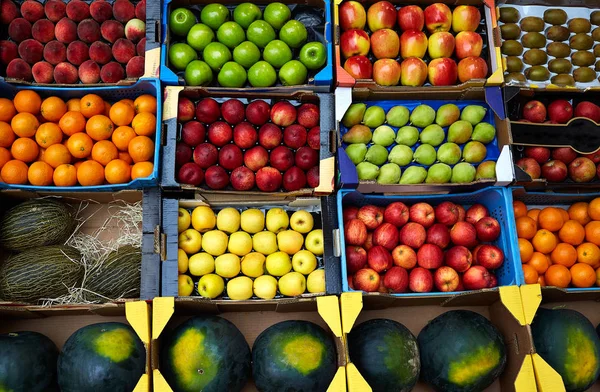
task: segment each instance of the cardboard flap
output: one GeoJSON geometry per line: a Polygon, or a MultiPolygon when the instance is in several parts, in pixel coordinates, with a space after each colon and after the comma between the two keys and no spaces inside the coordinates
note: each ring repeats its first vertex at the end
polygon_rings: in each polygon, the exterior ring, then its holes
{"type": "Polygon", "coordinates": [[[535,371],[537,387],[540,392],[565,392],[566,390],[561,376],[546,362],[537,354],[532,354],[533,366],[535,371]]]}
{"type": "Polygon", "coordinates": [[[538,308],[540,306],[542,298],[541,295],[541,288],[539,284],[532,284],[520,286],[522,306],[526,322],[529,326],[532,323],[538,308]]]}
{"type": "Polygon", "coordinates": [[[160,58],[160,46],[146,51],[145,56],[144,74],[144,78],[159,78],[160,58]]]}
{"type": "Polygon", "coordinates": [[[327,390],[327,392],[345,392],[347,391],[346,384],[346,372],[344,367],[339,367],[334,377],[327,390]]]}
{"type": "Polygon", "coordinates": [[[523,310],[521,298],[521,294],[518,286],[502,286],[499,288],[500,298],[501,302],[505,307],[513,316],[519,323],[522,326],[526,325],[526,321],[523,310]]]}
{"type": "Polygon", "coordinates": [[[518,392],[533,392],[537,391],[536,383],[535,378],[535,374],[531,354],[527,354],[524,359],[522,365],[516,378],[514,383],[515,391],[518,392]]]}
{"type": "Polygon", "coordinates": [[[353,363],[349,363],[346,368],[346,373],[348,388],[348,392],[370,392],[373,390],[359,372],[355,365],[353,363]]]}
{"type": "Polygon", "coordinates": [[[362,309],[363,305],[362,296],[362,292],[349,292],[341,294],[340,302],[341,304],[342,326],[344,334],[346,334],[350,332],[356,320],[362,309]]]}
{"type": "Polygon", "coordinates": [[[146,346],[150,343],[150,314],[149,305],[143,301],[137,301],[133,302],[125,302],[125,311],[126,319],[146,346]]]}
{"type": "Polygon", "coordinates": [[[163,330],[174,313],[174,297],[158,297],[153,300],[152,325],[152,339],[155,340],[159,337],[163,330]]]}
{"type": "Polygon", "coordinates": [[[177,111],[178,107],[179,93],[185,88],[181,86],[166,86],[165,89],[165,93],[163,109],[163,122],[177,117],[177,111]]]}
{"type": "Polygon", "coordinates": [[[152,389],[150,383],[150,378],[148,374],[143,374],[133,390],[133,392],[147,392],[152,391],[152,389]]]}
{"type": "Polygon", "coordinates": [[[339,87],[335,89],[335,108],[336,122],[340,122],[344,115],[347,110],[352,103],[352,88],[345,88],[339,87]]]}
{"type": "Polygon", "coordinates": [[[153,391],[156,392],[173,392],[171,388],[158,369],[154,369],[153,374],[153,391]]]}
{"type": "Polygon", "coordinates": [[[326,296],[322,297],[317,297],[317,305],[318,313],[327,324],[336,337],[341,338],[342,336],[342,328],[341,324],[339,303],[336,296],[326,296]]]}

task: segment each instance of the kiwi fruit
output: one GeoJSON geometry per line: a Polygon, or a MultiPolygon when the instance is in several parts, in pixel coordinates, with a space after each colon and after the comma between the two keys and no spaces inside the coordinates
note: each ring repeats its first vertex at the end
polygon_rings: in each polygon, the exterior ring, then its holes
{"type": "Polygon", "coordinates": [[[554,41],[563,41],[567,40],[570,36],[570,32],[569,31],[566,27],[562,26],[552,26],[546,30],[546,36],[549,40],[554,41]]]}
{"type": "Polygon", "coordinates": [[[571,52],[571,51],[570,47],[566,44],[561,42],[551,42],[546,48],[548,55],[553,57],[560,58],[564,58],[569,56],[571,52]]]}
{"type": "Polygon", "coordinates": [[[600,57],[600,44],[599,44],[594,47],[594,53],[595,57],[600,57]]]}
{"type": "Polygon", "coordinates": [[[520,15],[518,10],[512,7],[501,7],[500,10],[500,16],[499,20],[504,23],[517,23],[520,19],[520,15]]]}
{"type": "Polygon", "coordinates": [[[590,32],[591,28],[591,24],[589,20],[584,18],[572,18],[568,23],[568,27],[570,31],[577,34],[578,33],[586,33],[590,32]]]}
{"type": "Polygon", "coordinates": [[[596,56],[595,56],[591,53],[587,51],[577,51],[571,55],[571,58],[573,65],[579,66],[583,66],[585,67],[593,65],[595,62],[596,56]]]}
{"type": "Polygon", "coordinates": [[[544,12],[543,17],[544,21],[549,24],[554,25],[561,25],[566,23],[567,19],[567,14],[564,10],[560,9],[549,9],[544,12]]]}
{"type": "Polygon", "coordinates": [[[595,66],[595,70],[598,72],[600,72],[600,60],[596,62],[595,66]]]}
{"type": "Polygon", "coordinates": [[[528,32],[521,38],[522,46],[529,48],[542,48],[546,46],[546,39],[544,35],[538,32],[528,32]]]}
{"type": "Polygon", "coordinates": [[[526,51],[523,56],[523,60],[526,64],[533,65],[540,65],[544,64],[548,61],[548,57],[546,53],[542,50],[538,49],[532,49],[527,51],[526,51]]]}
{"type": "Polygon", "coordinates": [[[592,37],[594,41],[599,42],[600,42],[600,27],[596,27],[592,32],[592,37]]]}
{"type": "Polygon", "coordinates": [[[539,65],[535,66],[533,66],[525,70],[525,75],[529,80],[536,81],[545,81],[549,79],[550,77],[550,73],[546,67],[539,65]]]}
{"type": "Polygon", "coordinates": [[[573,78],[574,76],[575,81],[583,83],[585,83],[593,81],[596,77],[596,71],[590,68],[586,67],[581,67],[576,69],[573,73],[573,78]]]}
{"type": "Polygon", "coordinates": [[[510,40],[519,38],[521,34],[521,30],[519,26],[518,25],[513,23],[508,23],[510,24],[503,24],[501,27],[500,25],[501,35],[504,40],[510,40]]]}
{"type": "Polygon", "coordinates": [[[501,51],[504,55],[513,56],[520,56],[523,52],[523,46],[518,41],[514,40],[508,40],[503,42],[501,47],[501,51]]]}
{"type": "Polygon", "coordinates": [[[523,68],[523,62],[519,57],[513,56],[507,56],[506,59],[506,63],[507,71],[510,72],[521,72],[523,68]]]}
{"type": "Polygon", "coordinates": [[[545,26],[545,22],[540,18],[538,17],[530,16],[522,19],[520,23],[521,29],[526,32],[539,32],[543,31],[545,26]]]}
{"type": "Polygon", "coordinates": [[[594,43],[592,37],[584,33],[577,33],[569,39],[569,45],[572,49],[579,50],[587,50],[591,49],[594,43]]]}
{"type": "Polygon", "coordinates": [[[575,84],[575,80],[572,75],[566,74],[558,74],[560,75],[556,75],[551,78],[551,82],[556,85],[563,86],[574,86],[575,84]]]}
{"type": "Polygon", "coordinates": [[[553,73],[561,74],[562,73],[566,74],[571,72],[572,66],[570,61],[566,59],[552,59],[548,64],[548,69],[553,73]]]}
{"type": "Polygon", "coordinates": [[[595,25],[600,25],[600,11],[595,11],[591,13],[590,19],[591,23],[595,25]]]}
{"type": "Polygon", "coordinates": [[[510,73],[506,75],[505,76],[505,81],[506,83],[515,82],[522,83],[526,83],[526,79],[524,75],[523,74],[518,72],[513,72],[515,73],[510,73]]]}

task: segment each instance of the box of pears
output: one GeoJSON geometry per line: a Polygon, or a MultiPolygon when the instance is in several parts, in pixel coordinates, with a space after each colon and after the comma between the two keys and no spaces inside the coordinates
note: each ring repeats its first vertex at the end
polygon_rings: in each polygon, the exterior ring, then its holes
{"type": "MultiPolygon", "coordinates": [[[[511,0],[499,7],[499,27],[502,39],[501,49],[505,74],[505,82],[509,85],[526,86],[534,88],[558,88],[565,87],[581,89],[600,88],[600,13],[597,2],[592,1],[585,3],[588,7],[578,7],[560,6],[560,2],[552,2],[552,5],[521,5],[511,0]]],[[[535,4],[550,3],[547,1],[535,4]]]]}

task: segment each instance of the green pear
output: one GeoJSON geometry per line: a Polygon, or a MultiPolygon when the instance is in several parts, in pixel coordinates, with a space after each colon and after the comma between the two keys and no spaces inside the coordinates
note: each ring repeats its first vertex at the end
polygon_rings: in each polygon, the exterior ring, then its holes
{"type": "Polygon", "coordinates": [[[471,137],[473,141],[478,141],[485,144],[489,143],[493,141],[496,135],[496,131],[494,127],[490,124],[486,122],[482,122],[477,124],[474,129],[471,137]]]}
{"type": "Polygon", "coordinates": [[[434,109],[427,105],[422,104],[416,107],[412,112],[410,116],[410,120],[413,125],[420,128],[424,128],[433,123],[436,115],[436,113],[434,109]]]}
{"type": "Polygon", "coordinates": [[[452,169],[451,183],[469,183],[473,181],[476,174],[476,170],[474,166],[467,162],[462,162],[455,165],[452,169]]]}
{"type": "Polygon", "coordinates": [[[449,165],[442,163],[436,163],[429,168],[425,182],[433,184],[440,184],[447,183],[451,180],[452,170],[449,165]]]}
{"type": "Polygon", "coordinates": [[[448,132],[448,141],[456,143],[461,144],[465,143],[470,140],[473,131],[473,127],[470,122],[464,120],[460,120],[450,125],[448,132]]]}
{"type": "Polygon", "coordinates": [[[385,113],[382,107],[376,106],[372,106],[367,108],[364,114],[363,119],[363,124],[370,128],[375,128],[383,124],[385,120],[385,113]]]}
{"type": "Polygon", "coordinates": [[[386,162],[388,157],[388,152],[386,148],[380,145],[375,144],[368,148],[367,152],[365,156],[365,161],[372,163],[376,165],[380,166],[386,162]]]}
{"type": "Polygon", "coordinates": [[[407,107],[401,106],[394,106],[387,112],[386,116],[386,120],[389,125],[396,127],[401,127],[407,124],[409,120],[410,113],[407,107]]]}
{"type": "Polygon", "coordinates": [[[366,104],[362,103],[351,104],[345,113],[342,119],[342,123],[345,127],[349,128],[355,125],[360,124],[363,118],[366,108],[366,104]]]}
{"type": "Polygon", "coordinates": [[[496,162],[494,161],[484,161],[486,162],[482,162],[478,167],[477,166],[475,179],[477,180],[482,179],[496,179],[496,162]]]}
{"type": "Polygon", "coordinates": [[[437,111],[435,121],[439,126],[444,127],[450,126],[453,123],[459,119],[460,115],[460,111],[458,107],[454,104],[445,104],[440,107],[437,111]]]}
{"type": "Polygon", "coordinates": [[[372,138],[372,134],[371,129],[366,126],[358,124],[351,127],[342,137],[343,142],[348,143],[369,143],[372,138]]]}
{"type": "Polygon", "coordinates": [[[352,162],[356,165],[364,161],[365,155],[367,151],[367,146],[361,142],[357,144],[351,144],[344,150],[352,162]]]}
{"type": "MultiPolygon", "coordinates": [[[[400,166],[407,166],[413,159],[413,152],[411,148],[405,145],[395,145],[392,149],[388,156],[388,161],[396,164],[400,166]]],[[[460,156],[460,149],[459,151],[459,158],[460,156]]]]}
{"type": "Polygon", "coordinates": [[[439,148],[437,152],[437,160],[441,162],[449,165],[453,165],[459,162],[461,158],[462,153],[460,148],[457,144],[450,142],[442,144],[439,148]]]}
{"type": "Polygon", "coordinates": [[[428,144],[434,146],[438,146],[444,141],[445,137],[445,133],[443,129],[439,125],[435,124],[431,124],[421,131],[420,138],[421,143],[428,144]]]}
{"type": "Polygon", "coordinates": [[[359,180],[373,180],[377,178],[380,170],[378,166],[373,164],[369,162],[360,162],[356,167],[359,180]]]}
{"type": "Polygon", "coordinates": [[[386,125],[381,125],[375,129],[372,139],[373,143],[387,147],[394,143],[396,135],[393,129],[386,125]]]}
{"type": "Polygon", "coordinates": [[[416,127],[410,126],[404,126],[399,129],[395,140],[397,144],[405,145],[410,147],[417,143],[419,136],[419,131],[416,127]]]}
{"type": "Polygon", "coordinates": [[[487,150],[485,145],[480,142],[476,141],[471,141],[464,146],[463,151],[463,158],[466,162],[473,163],[477,163],[482,162],[485,158],[487,154],[487,150]]]}
{"type": "Polygon", "coordinates": [[[460,119],[467,121],[473,126],[474,126],[481,122],[486,115],[487,109],[481,106],[477,105],[469,105],[462,109],[460,119]]]}
{"type": "Polygon", "coordinates": [[[436,160],[436,152],[433,146],[426,144],[421,144],[415,151],[413,155],[414,160],[418,163],[424,165],[429,165],[433,164],[436,160]]]}
{"type": "Polygon", "coordinates": [[[377,178],[377,183],[382,184],[398,184],[401,177],[401,169],[397,164],[393,163],[387,163],[380,168],[379,174],[377,178]]]}
{"type": "Polygon", "coordinates": [[[411,166],[406,169],[402,175],[400,180],[400,184],[420,184],[424,181],[427,176],[427,171],[425,168],[418,166],[411,166]]]}

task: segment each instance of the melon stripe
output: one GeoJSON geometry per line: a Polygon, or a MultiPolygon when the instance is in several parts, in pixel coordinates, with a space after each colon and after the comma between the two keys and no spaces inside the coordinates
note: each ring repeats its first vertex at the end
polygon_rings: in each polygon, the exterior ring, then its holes
{"type": "Polygon", "coordinates": [[[84,287],[89,291],[90,300],[99,299],[93,293],[99,294],[105,298],[114,299],[123,297],[128,298],[139,298],[140,294],[141,274],[141,250],[132,246],[124,246],[111,253],[100,267],[91,272],[89,276],[84,283],[84,287]]]}

